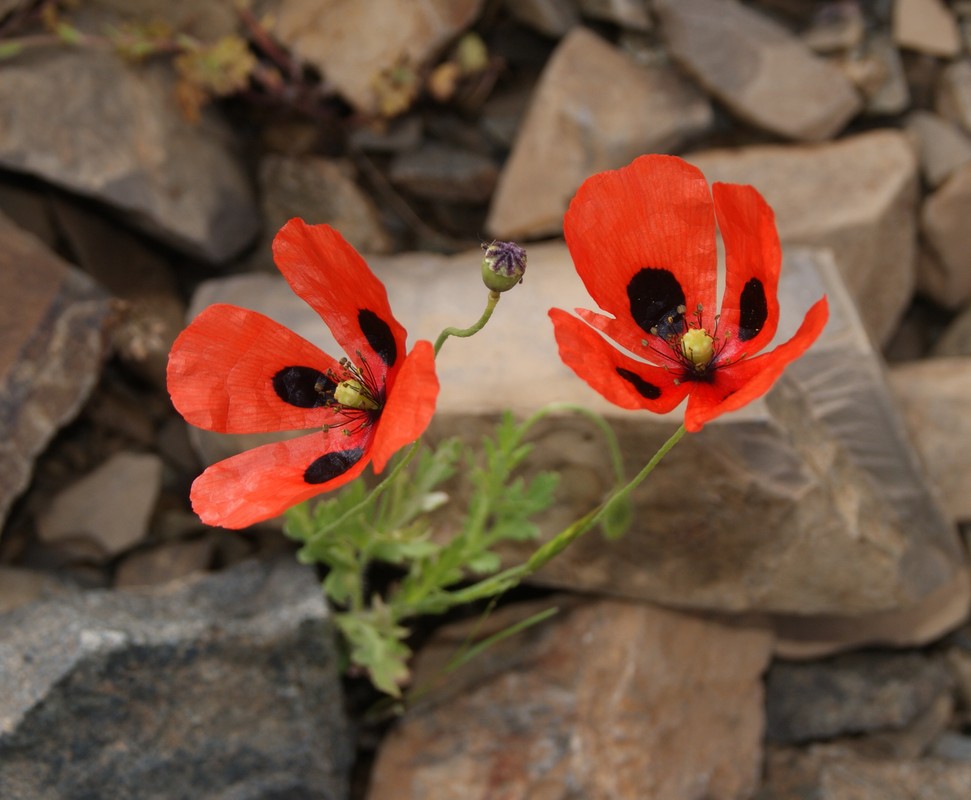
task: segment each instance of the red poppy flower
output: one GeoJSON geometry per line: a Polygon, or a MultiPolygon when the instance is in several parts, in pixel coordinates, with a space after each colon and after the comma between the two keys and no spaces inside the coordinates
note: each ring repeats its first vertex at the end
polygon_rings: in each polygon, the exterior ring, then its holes
{"type": "Polygon", "coordinates": [[[280,230],[273,243],[274,260],[293,290],[319,314],[348,356],[338,361],[288,329],[257,312],[225,304],[213,305],[201,313],[176,340],[169,357],[167,382],[174,406],[190,424],[216,432],[249,433],[317,428],[315,432],[290,440],[261,446],[210,466],[191,486],[192,507],[205,523],[238,529],[275,516],[292,505],[342,485],[357,477],[370,461],[378,473],[397,450],[421,436],[433,414],[438,391],[432,343],[420,340],[406,356],[406,332],[391,313],[385,288],[350,244],[333,228],[292,219],[280,230]]]}
{"type": "Polygon", "coordinates": [[[594,175],[581,186],[565,214],[564,235],[578,272],[592,298],[613,317],[578,308],[579,319],[559,309],[550,309],[561,359],[585,381],[614,404],[625,408],[669,412],[688,396],[684,427],[693,432],[723,413],[737,409],[765,393],[789,363],[802,354],[819,335],[829,315],[825,296],[810,309],[796,335],[770,352],[756,356],[775,335],[779,314],[777,291],[782,256],[772,210],[751,186],[715,183],[710,190],[701,171],[676,157],[648,154],[622,169],[594,175]],[[725,250],[726,280],[720,315],[715,312],[717,272],[716,219],[725,250]],[[603,333],[630,353],[624,353],[599,334],[603,333]]]}

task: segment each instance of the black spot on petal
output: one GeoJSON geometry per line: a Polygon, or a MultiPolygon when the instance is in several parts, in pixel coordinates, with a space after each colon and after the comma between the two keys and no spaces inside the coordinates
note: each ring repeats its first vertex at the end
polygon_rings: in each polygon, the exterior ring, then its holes
{"type": "Polygon", "coordinates": [[[655,400],[659,398],[662,392],[659,387],[643,379],[642,377],[631,371],[621,367],[615,367],[617,374],[632,385],[644,398],[651,400],[655,400]]]}
{"type": "Polygon", "coordinates": [[[397,344],[389,325],[374,312],[367,309],[361,309],[358,313],[358,322],[362,332],[370,345],[388,368],[392,368],[397,359],[397,344]]]}
{"type": "Polygon", "coordinates": [[[272,381],[273,388],[279,398],[288,404],[302,408],[314,408],[324,406],[331,397],[336,384],[323,373],[316,369],[310,367],[296,366],[288,366],[280,370],[273,376],[272,381]]]}
{"type": "Polygon", "coordinates": [[[768,311],[764,286],[758,278],[751,278],[744,286],[741,292],[739,302],[740,314],[738,338],[743,341],[751,340],[761,331],[767,319],[768,311]]]}
{"type": "Polygon", "coordinates": [[[322,484],[340,476],[349,470],[360,460],[364,453],[364,449],[356,448],[351,450],[339,451],[326,454],[313,461],[304,472],[304,480],[309,484],[322,484]]]}
{"type": "Polygon", "coordinates": [[[643,268],[632,277],[627,286],[631,314],[636,324],[647,333],[651,333],[652,328],[657,328],[660,335],[682,332],[680,327],[674,330],[683,317],[676,309],[685,305],[685,295],[679,281],[670,270],[656,268],[643,268]]]}

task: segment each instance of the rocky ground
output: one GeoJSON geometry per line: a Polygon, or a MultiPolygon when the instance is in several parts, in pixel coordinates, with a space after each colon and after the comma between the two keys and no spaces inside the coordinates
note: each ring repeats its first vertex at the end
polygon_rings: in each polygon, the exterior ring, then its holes
{"type": "MultiPolygon", "coordinates": [[[[564,798],[964,800],[971,795],[971,588],[964,535],[971,517],[971,3],[936,0],[508,0],[263,0],[240,12],[232,2],[0,0],[0,612],[0,798],[564,798]],[[785,252],[780,339],[790,334],[814,298],[828,294],[833,316],[822,338],[763,401],[685,438],[637,495],[633,530],[614,544],[588,535],[488,620],[494,630],[555,604],[561,612],[439,683],[439,668],[467,634],[467,620],[423,627],[414,685],[435,687],[394,725],[370,724],[363,681],[342,679],[316,575],[297,564],[277,524],[234,533],[205,528],[189,510],[186,490],[203,466],[253,443],[188,429],[169,404],[163,381],[167,351],[188,317],[212,301],[261,309],[333,352],[318,318],[287,290],[268,257],[272,233],[292,215],[337,226],[376,268],[412,338],[476,319],[485,297],[478,276],[481,240],[513,239],[529,247],[527,282],[504,298],[486,332],[441,353],[442,399],[431,436],[479,434],[506,408],[525,415],[548,401],[577,401],[605,413],[620,434],[629,468],[639,467],[678,422],[611,409],[558,363],[546,309],[589,305],[559,234],[566,204],[584,177],[647,152],[679,153],[713,179],[755,184],[775,209],[785,252]],[[136,63],[113,52],[151,45],[155,55],[136,63]]],[[[549,532],[591,507],[609,485],[609,458],[588,423],[566,416],[539,429],[532,466],[562,473],[561,500],[543,522],[549,532]]]]}

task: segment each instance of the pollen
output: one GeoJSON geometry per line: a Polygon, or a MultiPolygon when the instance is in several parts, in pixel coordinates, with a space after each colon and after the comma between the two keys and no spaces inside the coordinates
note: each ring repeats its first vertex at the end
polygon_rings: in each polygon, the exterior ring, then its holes
{"type": "Polygon", "coordinates": [[[373,394],[358,380],[352,378],[340,382],[334,391],[334,399],[340,406],[366,411],[376,411],[380,406],[373,394]]]}
{"type": "Polygon", "coordinates": [[[692,328],[685,332],[681,339],[681,350],[685,359],[692,364],[697,371],[703,371],[710,363],[714,355],[714,341],[704,328],[692,328]]]}

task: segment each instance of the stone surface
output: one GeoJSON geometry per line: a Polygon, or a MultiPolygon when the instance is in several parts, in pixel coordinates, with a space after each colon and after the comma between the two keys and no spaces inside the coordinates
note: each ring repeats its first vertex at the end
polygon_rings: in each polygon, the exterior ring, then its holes
{"type": "MultiPolygon", "coordinates": [[[[790,369],[768,398],[717,421],[681,442],[636,494],[634,527],[626,537],[607,546],[596,532],[581,539],[535,577],[547,584],[651,600],[672,606],[779,614],[783,636],[787,622],[820,616],[845,622],[828,643],[830,648],[894,637],[897,642],[936,635],[956,625],[967,612],[969,589],[958,539],[928,488],[883,375],[883,367],[830,260],[820,253],[792,250],[783,268],[781,341],[792,334],[812,300],[828,293],[832,317],[821,341],[790,369]],[[705,475],[703,491],[695,490],[699,468],[705,475]],[[869,615],[879,615],[877,629],[868,628],[869,615]],[[937,617],[921,605],[936,603],[937,617]]],[[[504,296],[488,328],[470,340],[448,340],[437,361],[442,387],[433,436],[459,433],[472,439],[492,428],[489,421],[503,408],[524,416],[550,401],[576,402],[605,414],[618,430],[632,475],[673,431],[681,412],[665,417],[617,410],[583,384],[558,359],[546,309],[591,306],[562,243],[528,247],[529,267],[523,285],[504,296]]],[[[418,254],[370,261],[389,289],[392,306],[414,338],[434,339],[445,326],[469,324],[480,315],[485,293],[478,275],[479,252],[446,257],[418,254]]],[[[598,435],[584,420],[564,415],[537,426],[532,466],[561,471],[561,501],[546,516],[543,530],[554,532],[594,506],[608,489],[609,459],[598,435]]],[[[211,302],[226,301],[252,307],[287,324],[331,353],[339,352],[316,316],[280,282],[262,276],[248,286],[244,279],[204,284],[192,302],[192,314],[211,302]]],[[[229,452],[240,444],[212,433],[229,452]]]]}
{"type": "Polygon", "coordinates": [[[801,38],[813,51],[823,53],[844,52],[858,47],[863,42],[866,31],[866,21],[859,5],[855,3],[837,4],[825,4],[814,14],[809,28],[801,33],[801,38]]]}
{"type": "Polygon", "coordinates": [[[595,19],[605,20],[626,28],[641,31],[649,31],[652,26],[647,4],[638,0],[579,0],[580,11],[586,16],[595,19]]]}
{"type": "MultiPolygon", "coordinates": [[[[501,797],[669,798],[673,800],[739,800],[750,797],[757,784],[761,760],[762,694],[760,675],[768,660],[770,637],[760,630],[728,627],[652,607],[608,601],[572,604],[551,620],[496,645],[449,678],[441,690],[409,712],[381,745],[367,800],[484,800],[501,797]]],[[[469,635],[470,626],[442,630],[419,655],[417,679],[433,678],[469,635]]],[[[526,613],[514,607],[498,613],[486,623],[490,632],[526,613]]]]}
{"type": "Polygon", "coordinates": [[[766,782],[757,796],[759,800],[905,800],[965,800],[971,780],[971,765],[955,763],[935,758],[913,759],[880,759],[857,755],[847,748],[827,745],[813,748],[806,752],[788,750],[771,754],[768,760],[766,782]]]}
{"type": "Polygon", "coordinates": [[[953,123],[927,111],[914,111],[906,120],[907,129],[917,137],[922,175],[931,187],[937,187],[960,167],[971,162],[971,138],[963,132],[953,123]]]}
{"type": "Polygon", "coordinates": [[[78,590],[71,583],[55,575],[40,571],[9,566],[0,566],[0,615],[33,601],[50,598],[78,590]]]}
{"type": "Polygon", "coordinates": [[[864,97],[864,112],[869,115],[883,115],[898,114],[907,110],[911,102],[910,92],[902,60],[899,52],[887,35],[873,34],[867,38],[863,46],[838,62],[840,66],[864,97]]]}
{"type": "Polygon", "coordinates": [[[111,340],[112,350],[136,373],[163,390],[166,385],[165,373],[169,349],[183,326],[185,307],[171,262],[139,236],[80,203],[57,197],[51,205],[59,233],[66,241],[76,263],[118,300],[111,340]]]}
{"type": "Polygon", "coordinates": [[[152,586],[187,577],[195,573],[205,572],[211,565],[217,544],[209,537],[190,541],[178,541],[166,542],[153,547],[130,554],[121,561],[115,573],[115,587],[152,586]]]}
{"type": "Polygon", "coordinates": [[[950,63],[942,70],[937,84],[935,98],[935,109],[940,115],[957,123],[967,132],[971,132],[971,61],[966,59],[950,63]]]}
{"type": "Polygon", "coordinates": [[[933,348],[932,356],[971,356],[971,306],[959,314],[947,327],[933,348]]]}
{"type": "Polygon", "coordinates": [[[776,662],[768,672],[766,680],[766,738],[776,743],[791,744],[904,728],[933,706],[937,699],[951,692],[951,677],[943,663],[920,654],[872,651],[838,656],[824,661],[809,663],[776,662]]]}
{"type": "MultiPolygon", "coordinates": [[[[127,22],[144,23],[149,20],[162,21],[173,29],[209,42],[231,34],[239,33],[241,27],[233,0],[208,0],[203,5],[194,0],[88,0],[85,4],[86,10],[105,12],[127,22]]],[[[95,28],[92,33],[101,32],[95,28]]]]}
{"type": "Polygon", "coordinates": [[[522,24],[546,36],[554,38],[561,38],[575,25],[579,22],[579,14],[575,0],[509,0],[505,5],[512,17],[522,24]]]}
{"type": "Polygon", "coordinates": [[[693,153],[689,157],[711,180],[754,185],[774,209],[780,237],[784,243],[830,248],[862,316],[866,328],[877,342],[885,342],[893,332],[912,296],[916,279],[916,229],[915,218],[918,190],[917,160],[906,134],[890,131],[876,131],[817,146],[758,146],[693,153]]]}
{"type": "Polygon", "coordinates": [[[838,133],[860,109],[861,102],[852,85],[837,68],[814,55],[801,40],[759,12],[734,0],[655,0],[654,7],[660,19],[660,27],[672,56],[737,117],[755,126],[790,139],[812,141],[827,139],[838,133]]]}
{"type": "Polygon", "coordinates": [[[959,30],[953,12],[940,0],[895,0],[893,7],[893,34],[895,42],[902,47],[933,55],[947,58],[956,56],[961,51],[961,42],[959,30]]]}
{"type": "Polygon", "coordinates": [[[918,284],[921,290],[942,306],[953,309],[959,308],[971,300],[971,230],[967,223],[967,211],[971,198],[971,162],[955,170],[949,179],[925,199],[920,214],[921,231],[933,258],[922,260],[918,284]]]}
{"type": "Polygon", "coordinates": [[[643,67],[585,27],[576,27],[563,39],[547,63],[498,184],[486,225],[490,235],[505,241],[558,234],[570,198],[585,178],[598,171],[621,167],[643,152],[674,152],[691,137],[705,131],[713,122],[710,103],[669,66],[643,67]]]}
{"type": "Polygon", "coordinates": [[[332,629],[314,574],[289,559],[275,564],[250,564],[194,582],[175,584],[155,593],[95,592],[33,604],[4,615],[0,647],[0,795],[7,800],[54,797],[70,800],[103,796],[107,786],[114,797],[154,799],[181,797],[263,798],[298,797],[345,800],[351,746],[342,707],[332,629]]]}
{"type": "Polygon", "coordinates": [[[94,282],[46,249],[39,241],[0,216],[0,378],[0,522],[4,521],[14,499],[26,488],[32,473],[34,460],[62,425],[74,417],[97,381],[105,351],[105,337],[110,311],[109,298],[94,282]]]}
{"type": "Polygon", "coordinates": [[[264,220],[263,242],[256,250],[256,257],[270,261],[270,244],[274,235],[290,218],[299,217],[311,223],[327,223],[338,229],[360,253],[387,253],[393,248],[391,238],[383,227],[377,207],[357,184],[355,172],[350,162],[311,156],[295,157],[270,154],[262,159],[260,167],[261,200],[264,220]]]}
{"type": "Polygon", "coordinates": [[[0,166],[36,176],[77,193],[121,209],[131,223],[191,255],[217,262],[229,259],[247,246],[256,232],[257,216],[250,181],[233,149],[231,131],[213,114],[205,114],[200,124],[193,125],[181,116],[174,98],[174,80],[163,63],[128,66],[113,54],[94,49],[47,48],[4,63],[4,78],[0,85],[0,106],[6,111],[6,123],[0,127],[0,166]]]}
{"type": "Polygon", "coordinates": [[[429,143],[412,152],[402,153],[395,157],[389,168],[389,177],[395,185],[418,197],[449,202],[479,203],[488,201],[494,190],[499,170],[494,161],[487,156],[450,145],[429,143]]]}
{"type": "Polygon", "coordinates": [[[266,4],[274,14],[273,34],[301,60],[319,69],[327,82],[360,111],[373,114],[380,109],[380,81],[393,70],[403,68],[416,73],[446,44],[474,22],[482,5],[482,0],[429,0],[420,4],[408,0],[275,0],[266,4]]]}
{"type": "Polygon", "coordinates": [[[971,438],[971,357],[936,358],[895,365],[889,372],[891,385],[898,399],[913,442],[921,456],[929,479],[940,494],[943,504],[953,522],[971,522],[971,449],[967,446],[971,438]]]}
{"type": "Polygon", "coordinates": [[[37,530],[42,541],[81,554],[105,559],[118,555],[142,541],[147,533],[149,520],[160,490],[162,477],[162,460],[154,454],[120,452],[99,467],[62,490],[37,518],[37,530]]]}

